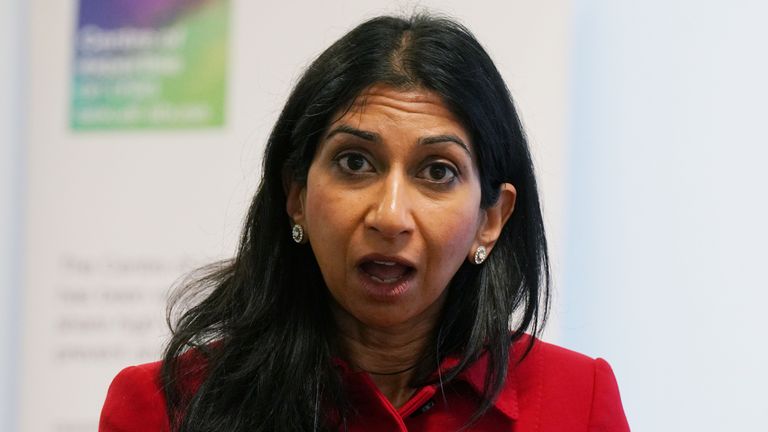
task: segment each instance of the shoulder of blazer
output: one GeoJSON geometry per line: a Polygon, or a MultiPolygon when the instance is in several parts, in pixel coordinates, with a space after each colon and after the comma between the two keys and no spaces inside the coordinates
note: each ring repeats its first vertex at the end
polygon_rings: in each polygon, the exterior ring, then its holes
{"type": "MultiPolygon", "coordinates": [[[[99,426],[99,432],[169,431],[166,399],[160,375],[162,362],[158,361],[125,368],[112,380],[102,409],[99,426]]],[[[179,390],[186,395],[194,394],[202,382],[207,371],[207,363],[203,355],[198,350],[190,350],[179,356],[179,390]]]]}
{"type": "Polygon", "coordinates": [[[559,430],[578,431],[628,431],[616,381],[610,367],[606,361],[600,358],[594,359],[585,355],[552,344],[537,340],[528,355],[521,359],[521,355],[528,340],[520,340],[513,348],[510,367],[511,380],[517,391],[520,414],[518,427],[522,430],[536,430],[542,432],[559,430]]]}
{"type": "Polygon", "coordinates": [[[99,427],[99,432],[127,432],[152,430],[157,431],[168,431],[169,427],[166,409],[165,397],[161,388],[159,376],[160,362],[146,364],[124,368],[114,379],[109,388],[106,399],[101,412],[99,427]]]}

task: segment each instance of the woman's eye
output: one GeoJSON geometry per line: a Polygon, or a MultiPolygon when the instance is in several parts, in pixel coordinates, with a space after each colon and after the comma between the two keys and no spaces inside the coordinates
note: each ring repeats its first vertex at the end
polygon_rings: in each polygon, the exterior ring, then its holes
{"type": "Polygon", "coordinates": [[[444,163],[432,163],[426,167],[420,172],[419,177],[431,182],[445,184],[450,183],[456,179],[457,173],[455,169],[449,165],[444,163]]]}
{"type": "Polygon", "coordinates": [[[357,173],[373,171],[373,168],[368,160],[362,155],[358,153],[347,153],[340,156],[336,159],[338,164],[342,169],[344,171],[351,173],[357,173]]]}

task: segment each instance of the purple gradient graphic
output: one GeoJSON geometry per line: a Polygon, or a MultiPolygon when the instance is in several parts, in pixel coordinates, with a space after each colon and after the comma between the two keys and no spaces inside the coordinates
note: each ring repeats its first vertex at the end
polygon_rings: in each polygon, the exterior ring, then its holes
{"type": "Polygon", "coordinates": [[[105,29],[114,29],[127,26],[143,28],[155,28],[164,26],[180,19],[183,15],[194,11],[215,0],[81,0],[78,18],[78,27],[82,28],[88,25],[95,25],[105,29]]]}

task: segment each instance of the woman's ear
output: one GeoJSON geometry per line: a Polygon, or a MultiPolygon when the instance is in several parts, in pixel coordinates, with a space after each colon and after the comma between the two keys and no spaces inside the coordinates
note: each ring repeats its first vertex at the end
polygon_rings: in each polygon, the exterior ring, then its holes
{"type": "Polygon", "coordinates": [[[286,210],[288,215],[294,224],[300,224],[304,225],[304,210],[305,194],[306,188],[302,185],[295,181],[291,181],[288,187],[286,197],[286,210]]]}
{"type": "Polygon", "coordinates": [[[475,242],[469,255],[471,261],[478,246],[483,246],[489,254],[498,239],[505,224],[513,212],[516,200],[516,189],[512,184],[504,183],[500,186],[499,196],[496,203],[486,209],[482,210],[484,214],[484,219],[479,226],[475,242]]]}

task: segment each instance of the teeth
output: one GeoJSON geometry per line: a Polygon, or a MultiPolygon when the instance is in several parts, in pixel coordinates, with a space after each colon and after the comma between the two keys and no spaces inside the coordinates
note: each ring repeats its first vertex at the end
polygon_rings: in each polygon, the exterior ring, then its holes
{"type": "Polygon", "coordinates": [[[393,266],[397,264],[395,262],[387,261],[374,261],[376,260],[372,261],[377,264],[389,266],[393,266]]]}
{"type": "Polygon", "coordinates": [[[376,281],[380,283],[392,283],[400,279],[399,277],[386,279],[383,279],[373,275],[370,275],[371,278],[376,281]]]}

